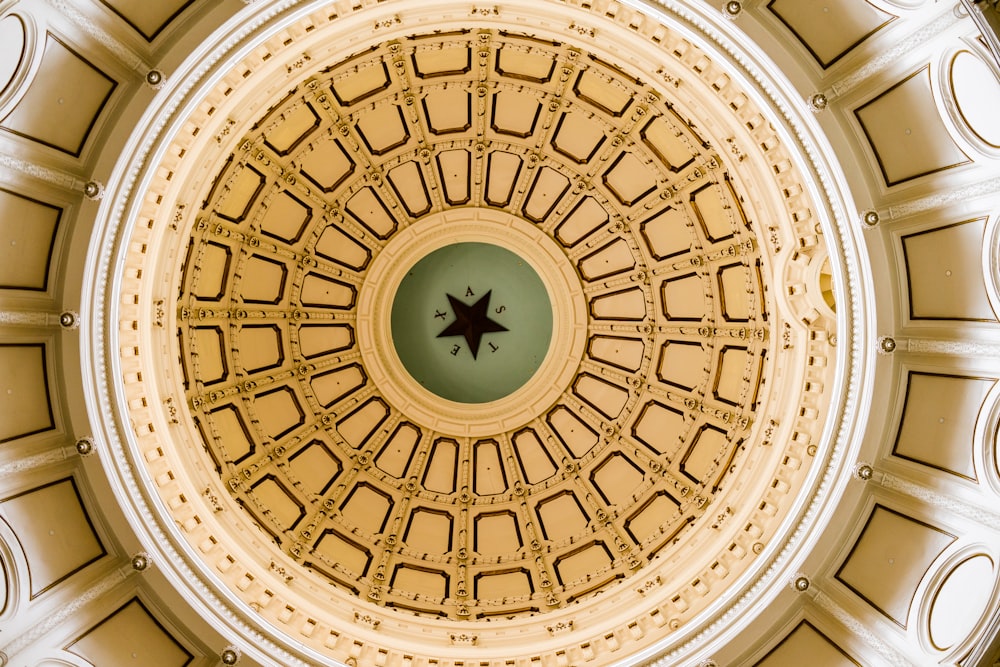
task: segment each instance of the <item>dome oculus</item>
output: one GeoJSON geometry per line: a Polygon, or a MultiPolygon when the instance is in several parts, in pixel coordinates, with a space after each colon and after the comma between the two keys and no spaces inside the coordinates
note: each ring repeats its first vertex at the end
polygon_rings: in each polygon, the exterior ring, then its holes
{"type": "Polygon", "coordinates": [[[393,346],[407,372],[424,387],[442,398],[463,403],[483,403],[499,399],[515,391],[531,378],[546,356],[552,334],[552,309],[544,284],[528,263],[512,252],[495,244],[465,242],[452,244],[436,250],[421,259],[407,272],[393,298],[391,325],[393,346]]]}

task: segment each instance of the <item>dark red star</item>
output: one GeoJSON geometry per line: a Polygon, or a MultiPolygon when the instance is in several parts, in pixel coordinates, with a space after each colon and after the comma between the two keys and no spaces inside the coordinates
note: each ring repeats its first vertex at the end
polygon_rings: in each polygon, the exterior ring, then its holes
{"type": "Polygon", "coordinates": [[[490,319],[487,314],[491,293],[491,289],[472,305],[467,305],[452,295],[447,294],[452,309],[456,319],[436,337],[464,336],[474,358],[476,360],[482,336],[487,333],[507,331],[506,327],[490,319]]]}

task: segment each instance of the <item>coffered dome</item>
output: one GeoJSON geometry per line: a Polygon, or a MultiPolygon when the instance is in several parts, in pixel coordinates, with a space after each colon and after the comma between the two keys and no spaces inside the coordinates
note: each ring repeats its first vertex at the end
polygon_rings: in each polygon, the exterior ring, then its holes
{"type": "MultiPolygon", "coordinates": [[[[664,641],[652,629],[661,626],[681,639],[707,622],[711,605],[732,606],[769,565],[785,566],[794,532],[842,443],[828,420],[855,397],[835,388],[857,380],[849,349],[837,354],[836,295],[847,287],[840,263],[825,296],[819,280],[829,234],[842,239],[839,198],[812,185],[806,173],[837,179],[794,134],[804,119],[781,114],[776,90],[715,57],[718,42],[647,18],[639,27],[585,8],[571,10],[570,22],[588,26],[571,38],[553,31],[556,6],[539,3],[483,13],[425,4],[357,11],[378,27],[370,41],[350,44],[344,18],[319,22],[313,14],[260,29],[253,52],[221,70],[243,74],[186,92],[188,115],[174,115],[159,133],[161,163],[144,165],[143,195],[122,218],[120,276],[156,276],[123,288],[112,343],[129,414],[126,455],[146,469],[180,556],[260,616],[249,623],[275,629],[320,656],[346,657],[328,636],[376,644],[389,655],[478,656],[496,661],[514,652],[585,650],[612,627],[643,627],[630,651],[664,641]],[[294,50],[280,49],[273,32],[299,36],[294,50]],[[308,640],[299,635],[303,617],[311,620],[308,640]],[[434,31],[418,28],[432,14],[434,31]]],[[[844,293],[839,327],[851,328],[856,300],[844,293]]]]}
{"type": "MultiPolygon", "coordinates": [[[[258,2],[229,7],[176,2],[170,11],[105,0],[88,7],[38,1],[0,6],[0,32],[22,48],[0,100],[2,139],[64,152],[101,177],[76,177],[55,159],[4,157],[17,174],[0,208],[56,230],[67,210],[80,225],[60,269],[83,297],[61,320],[18,312],[32,302],[11,300],[10,326],[80,337],[78,350],[24,333],[0,344],[10,376],[28,378],[3,408],[16,447],[7,468],[19,475],[0,499],[1,616],[23,629],[0,645],[5,664],[206,664],[533,667],[601,665],[793,665],[812,655],[825,664],[981,664],[996,653],[998,535],[996,277],[997,154],[984,113],[997,68],[968,13],[879,0],[834,4],[514,0],[493,6],[418,0],[258,2]],[[45,442],[55,425],[46,368],[52,348],[70,389],[63,409],[89,436],[72,439],[85,460],[45,442]],[[42,579],[97,619],[77,629],[64,612],[30,630],[42,579]],[[55,36],[69,20],[122,62],[109,74],[55,36]],[[76,112],[31,82],[47,75],[78,95],[76,112]],[[32,178],[87,197],[60,209],[32,178]],[[116,98],[116,80],[137,73],[146,86],[116,98]],[[32,121],[27,104],[52,105],[50,115],[32,121]],[[46,428],[31,407],[40,396],[49,407],[46,428]],[[100,567],[81,592],[65,583],[100,567]],[[909,52],[940,31],[933,54],[909,52]]],[[[11,244],[41,242],[10,225],[11,244]]]]}

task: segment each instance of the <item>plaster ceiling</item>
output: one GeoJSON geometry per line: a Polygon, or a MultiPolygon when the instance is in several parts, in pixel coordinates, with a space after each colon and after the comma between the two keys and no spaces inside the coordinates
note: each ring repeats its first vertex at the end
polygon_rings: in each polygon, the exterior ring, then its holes
{"type": "Polygon", "coordinates": [[[652,2],[268,2],[22,0],[0,4],[0,165],[0,661],[4,665],[335,665],[394,667],[556,667],[594,665],[990,665],[998,653],[997,426],[999,422],[997,136],[990,112],[1000,87],[986,40],[964,9],[918,0],[652,2]],[[499,273],[468,266],[410,299],[408,278],[425,258],[484,244],[516,258],[540,284],[552,331],[531,354],[516,341],[527,303],[499,273]],[[470,305],[489,292],[491,317],[508,329],[485,334],[474,359],[465,336],[438,337],[456,311],[448,293],[470,305]],[[495,401],[427,389],[422,371],[491,384],[495,401]],[[403,342],[424,344],[428,372],[403,363],[403,342]],[[512,370],[518,356],[530,375],[501,388],[488,369],[512,370]]]}
{"type": "MultiPolygon", "coordinates": [[[[199,564],[266,621],[323,655],[339,656],[324,638],[333,633],[361,642],[369,629],[393,627],[381,650],[451,653],[470,643],[483,655],[509,650],[510,636],[548,652],[596,640],[582,620],[679,628],[738,591],[733,586],[769,560],[757,557],[784,544],[832,451],[826,412],[847,357],[837,352],[836,294],[824,237],[835,224],[802,175],[797,149],[775,128],[789,121],[754,102],[738,76],[681,33],[654,22],[637,29],[583,9],[579,18],[597,22],[587,43],[548,33],[549,6],[537,5],[530,26],[507,26],[505,15],[485,13],[459,28],[412,31],[420,16],[375,20],[380,32],[365,44],[338,45],[333,21],[306,38],[315,16],[282,28],[308,56],[271,64],[274,37],[230,72],[244,69],[245,89],[230,81],[216,85],[177,127],[160,170],[147,168],[146,195],[125,244],[118,349],[137,455],[199,564]],[[416,383],[400,362],[389,313],[404,275],[432,251],[484,240],[512,251],[535,270],[551,302],[553,331],[537,372],[521,387],[487,402],[444,399],[416,383]],[[287,75],[271,98],[259,96],[255,62],[287,75]],[[655,58],[666,49],[675,53],[668,65],[655,58]],[[317,628],[301,639],[302,618],[317,628]],[[625,48],[639,33],[645,49],[625,48]]],[[[519,303],[515,293],[496,305],[516,329],[519,303]]],[[[433,337],[442,368],[462,345],[433,337]]],[[[523,351],[498,339],[488,352],[513,359],[523,351]]],[[[465,298],[494,288],[472,274],[465,298]]],[[[631,640],[643,647],[656,636],[641,632],[631,640]]],[[[464,372],[488,367],[474,359],[464,372]]]]}

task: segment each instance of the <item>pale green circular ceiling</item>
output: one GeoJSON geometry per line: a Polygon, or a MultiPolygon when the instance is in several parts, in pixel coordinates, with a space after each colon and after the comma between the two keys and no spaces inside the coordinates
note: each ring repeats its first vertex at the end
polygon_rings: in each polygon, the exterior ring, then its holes
{"type": "Polygon", "coordinates": [[[487,403],[507,396],[531,379],[546,356],[552,333],[552,313],[550,300],[543,282],[525,260],[509,250],[489,243],[468,242],[454,244],[435,250],[418,261],[405,275],[393,299],[391,322],[393,345],[408,373],[425,388],[442,398],[462,403],[487,403]]]}

